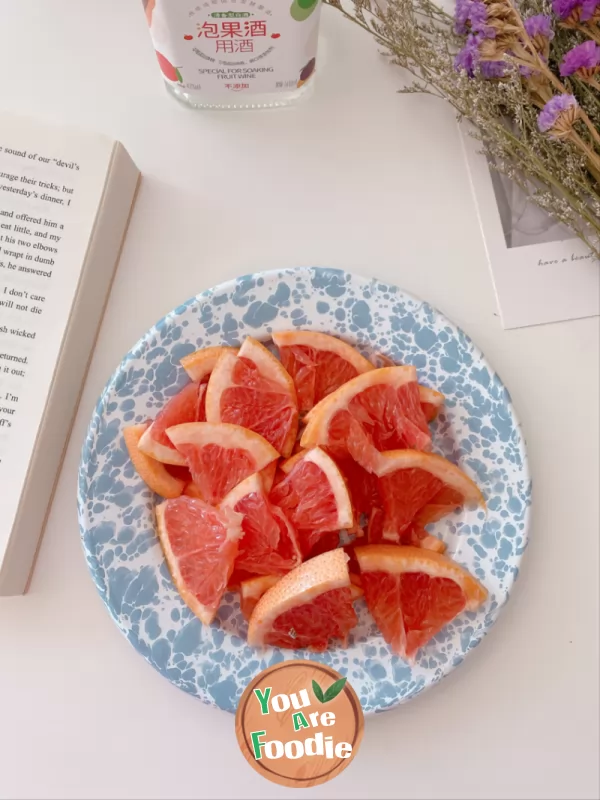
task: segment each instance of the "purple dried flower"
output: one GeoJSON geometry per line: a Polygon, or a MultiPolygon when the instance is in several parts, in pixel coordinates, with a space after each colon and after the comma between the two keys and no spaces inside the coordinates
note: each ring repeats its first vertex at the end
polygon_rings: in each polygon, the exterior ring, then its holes
{"type": "Polygon", "coordinates": [[[581,21],[587,21],[593,18],[597,12],[600,14],[600,0],[583,0],[581,4],[581,21]]]}
{"type": "Polygon", "coordinates": [[[566,19],[581,5],[581,0],[552,0],[552,7],[555,14],[561,19],[566,19]]]}
{"type": "Polygon", "coordinates": [[[505,77],[507,65],[502,61],[482,61],[480,65],[480,69],[482,77],[489,79],[501,78],[505,77]]]}
{"type": "Polygon", "coordinates": [[[472,2],[472,0],[456,0],[455,19],[455,32],[459,35],[466,35],[468,32],[467,22],[470,22],[470,13],[472,2]]]}
{"type": "Polygon", "coordinates": [[[541,132],[549,132],[557,138],[564,138],[569,135],[573,124],[577,116],[578,108],[578,103],[574,96],[569,94],[561,94],[553,97],[547,102],[538,116],[538,127],[541,132]]]}
{"type": "Polygon", "coordinates": [[[552,28],[552,21],[550,16],[542,14],[538,14],[530,17],[523,22],[527,33],[532,39],[539,36],[551,40],[554,38],[554,32],[552,28]]]}
{"type": "Polygon", "coordinates": [[[457,72],[466,71],[469,77],[473,77],[475,73],[475,69],[479,61],[479,52],[478,48],[479,38],[472,34],[469,34],[465,45],[457,54],[454,61],[454,67],[457,72]]]}
{"type": "Polygon", "coordinates": [[[593,70],[600,65],[600,47],[593,40],[589,40],[577,46],[566,53],[560,65],[560,72],[561,76],[569,76],[579,70],[593,70]]]}
{"type": "Polygon", "coordinates": [[[485,4],[480,0],[457,0],[456,4],[455,19],[455,32],[460,35],[465,35],[470,32],[479,33],[488,38],[495,38],[495,30],[487,24],[487,10],[485,4]]]}
{"type": "Polygon", "coordinates": [[[480,0],[473,0],[470,15],[471,30],[475,33],[479,33],[486,38],[495,38],[496,32],[494,28],[488,25],[488,15],[486,5],[480,0]]]}

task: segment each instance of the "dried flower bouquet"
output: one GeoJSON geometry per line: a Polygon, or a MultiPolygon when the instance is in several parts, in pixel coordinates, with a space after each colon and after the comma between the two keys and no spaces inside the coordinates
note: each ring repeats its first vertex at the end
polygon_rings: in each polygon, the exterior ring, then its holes
{"type": "Polygon", "coordinates": [[[457,0],[454,17],[431,0],[324,0],[351,21],[370,33],[394,63],[411,72],[414,81],[399,91],[409,93],[427,93],[450,102],[459,116],[474,124],[474,134],[496,170],[517,182],[533,201],[560,222],[567,225],[600,257],[600,0],[540,0],[457,0]]]}

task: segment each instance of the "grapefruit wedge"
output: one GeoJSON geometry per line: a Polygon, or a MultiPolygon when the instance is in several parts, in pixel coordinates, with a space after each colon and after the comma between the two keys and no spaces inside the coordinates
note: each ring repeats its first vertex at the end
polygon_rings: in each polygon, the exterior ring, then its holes
{"type": "Polygon", "coordinates": [[[371,510],[367,527],[367,539],[370,544],[390,542],[399,543],[420,547],[442,553],[446,550],[446,545],[441,539],[429,534],[423,526],[415,522],[406,530],[402,534],[398,534],[396,530],[388,531],[384,536],[384,527],[386,516],[383,509],[375,507],[371,510]]]}
{"type": "Polygon", "coordinates": [[[447,557],[429,550],[391,545],[369,545],[354,548],[361,572],[362,585],[367,604],[385,640],[400,657],[412,661],[418,651],[448,623],[464,610],[473,611],[485,601],[487,593],[483,586],[464,569],[447,557]]]}
{"type": "Polygon", "coordinates": [[[290,571],[301,563],[301,555],[294,530],[282,511],[267,500],[262,477],[259,473],[254,473],[239,484],[228,494],[220,504],[220,508],[229,508],[243,516],[242,527],[244,535],[241,541],[235,563],[235,569],[257,575],[280,575],[290,571]]]}
{"type": "Polygon", "coordinates": [[[231,353],[235,355],[238,353],[238,349],[229,347],[219,346],[200,349],[182,358],[180,363],[193,382],[202,382],[207,380],[220,357],[224,353],[231,353]]]}
{"type": "Polygon", "coordinates": [[[144,424],[129,426],[123,429],[123,436],[129,455],[138,474],[150,489],[164,498],[178,498],[184,490],[186,482],[170,474],[164,464],[148,456],[139,449],[140,442],[149,427],[149,422],[144,424]]]}
{"type": "Polygon", "coordinates": [[[342,549],[337,549],[312,558],[284,576],[261,597],[250,617],[248,633],[248,645],[256,647],[267,645],[295,649],[309,648],[315,651],[325,651],[331,639],[339,640],[345,645],[349,631],[357,624],[357,618],[352,604],[353,596],[347,564],[348,557],[342,549]]]}
{"type": "MultiPolygon", "coordinates": [[[[266,575],[251,578],[242,581],[239,588],[240,596],[240,606],[242,613],[246,620],[249,620],[252,613],[258,602],[262,596],[280,580],[281,575],[266,575]]],[[[350,572],[350,588],[351,596],[353,601],[364,595],[360,575],[350,572]]]]}
{"type": "MultiPolygon", "coordinates": [[[[413,541],[412,534],[419,532],[411,530],[411,526],[421,529],[426,524],[463,505],[485,505],[483,497],[478,487],[459,467],[438,455],[412,450],[398,450],[380,454],[374,471],[378,481],[378,489],[383,508],[383,515],[377,528],[384,541],[407,544],[413,541]]],[[[369,535],[371,542],[378,538],[370,529],[369,535]]]]}
{"type": "Polygon", "coordinates": [[[420,392],[415,368],[411,366],[397,366],[371,370],[349,381],[316,405],[307,415],[307,424],[301,439],[301,447],[327,446],[341,452],[347,452],[365,469],[372,471],[379,451],[393,450],[403,448],[430,450],[431,438],[426,418],[420,404],[420,392]]]}
{"type": "Polygon", "coordinates": [[[438,415],[445,402],[445,396],[441,393],[435,390],[419,385],[419,396],[421,408],[428,423],[429,422],[433,421],[438,415]]]}
{"type": "MultiPolygon", "coordinates": [[[[363,468],[347,453],[338,448],[323,448],[330,456],[337,466],[345,481],[349,492],[354,512],[356,517],[362,513],[369,514],[373,508],[381,505],[378,489],[377,477],[363,468]]],[[[279,467],[282,473],[289,474],[294,465],[307,454],[308,450],[302,450],[280,463],[279,467]]]]}
{"type": "Polygon", "coordinates": [[[192,476],[195,488],[207,503],[216,505],[239,483],[254,472],[258,472],[278,458],[278,453],[269,443],[256,433],[236,425],[226,424],[211,424],[207,422],[197,422],[178,425],[167,429],[167,435],[184,458],[192,476]]]}
{"type": "Polygon", "coordinates": [[[174,500],[168,500],[156,507],[156,516],[159,539],[174,583],[184,601],[196,616],[206,625],[210,624],[216,615],[221,598],[226,589],[238,550],[238,541],[242,535],[241,518],[229,510],[222,511],[209,506],[201,500],[188,497],[181,497],[174,500]]]}
{"type": "Polygon", "coordinates": [[[295,443],[298,424],[298,412],[296,394],[293,381],[277,358],[259,342],[247,336],[237,356],[230,351],[222,354],[213,370],[209,380],[206,398],[206,420],[213,423],[225,422],[243,426],[261,435],[283,456],[289,456],[295,443]]]}
{"type": "Polygon", "coordinates": [[[261,575],[242,581],[239,588],[240,598],[240,607],[242,614],[246,620],[249,620],[252,613],[258,602],[265,592],[274,586],[281,577],[280,575],[261,575]]]}
{"type": "Polygon", "coordinates": [[[302,458],[294,457],[291,468],[284,478],[275,484],[269,496],[270,501],[282,510],[296,531],[303,558],[309,555],[318,541],[324,534],[352,527],[354,523],[354,514],[346,483],[334,461],[319,447],[302,454],[302,458]]]}
{"type": "Polygon", "coordinates": [[[323,333],[307,331],[286,331],[273,334],[273,340],[278,348],[283,365],[294,381],[300,413],[308,411],[317,403],[351,379],[363,373],[374,369],[373,365],[354,348],[340,339],[323,333]]]}
{"type": "Polygon", "coordinates": [[[189,384],[169,400],[145,432],[140,441],[139,446],[140,450],[147,455],[163,463],[174,465],[184,466],[186,462],[182,455],[176,450],[166,433],[166,429],[175,425],[204,420],[204,398],[207,386],[194,382],[189,384]]]}
{"type": "Polygon", "coordinates": [[[262,480],[265,493],[268,495],[274,483],[278,465],[278,461],[272,461],[268,466],[261,470],[260,474],[262,480]]]}

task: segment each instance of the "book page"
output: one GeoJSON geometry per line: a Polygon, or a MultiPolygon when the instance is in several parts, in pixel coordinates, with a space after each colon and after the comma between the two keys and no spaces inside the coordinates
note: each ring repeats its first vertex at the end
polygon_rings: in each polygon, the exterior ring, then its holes
{"type": "Polygon", "coordinates": [[[11,531],[70,313],[110,163],[113,143],[107,138],[40,125],[31,121],[0,114],[0,488],[0,556],[4,550],[11,531]]]}

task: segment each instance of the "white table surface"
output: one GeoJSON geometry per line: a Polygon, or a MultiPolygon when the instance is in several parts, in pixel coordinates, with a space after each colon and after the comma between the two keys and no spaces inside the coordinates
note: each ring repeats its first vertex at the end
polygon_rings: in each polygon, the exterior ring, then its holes
{"type": "Polygon", "coordinates": [[[394,94],[402,76],[379,56],[372,42],[327,8],[324,15],[325,61],[313,100],[292,110],[248,113],[193,113],[175,103],[164,92],[138,0],[0,0],[0,105],[10,110],[102,131],[122,140],[143,172],[144,179],[63,468],[30,593],[25,597],[0,599],[0,798],[267,798],[299,796],[263,780],[247,766],[236,745],[232,716],[205,706],[167,683],[127,644],[105,611],[88,574],[80,547],[76,513],[76,473],[82,440],[95,399],[123,354],[151,324],[179,302],[223,279],[264,268],[300,265],[341,267],[395,283],[440,308],[480,345],[508,386],[525,427],[535,487],[532,539],[513,598],[485,643],[441,685],[400,709],[368,719],[362,751],[348,770],[329,784],[305,792],[315,798],[598,798],[598,407],[599,319],[505,332],[501,329],[458,134],[450,111],[432,99],[394,94]]]}

